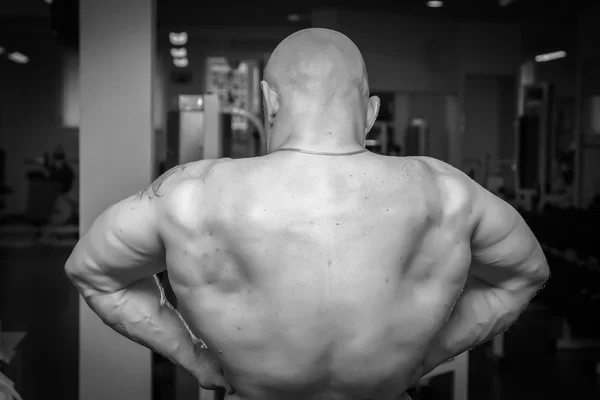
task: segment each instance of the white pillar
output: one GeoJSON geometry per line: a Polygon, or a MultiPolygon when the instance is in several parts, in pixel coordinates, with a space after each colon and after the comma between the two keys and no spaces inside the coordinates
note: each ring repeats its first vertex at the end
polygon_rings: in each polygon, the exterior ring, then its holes
{"type": "MultiPolygon", "coordinates": [[[[89,229],[95,218],[108,206],[132,194],[149,184],[153,178],[154,160],[154,133],[152,121],[152,87],[155,58],[154,0],[80,0],[80,102],[80,229],[82,234],[89,229]]],[[[80,341],[79,396],[80,400],[151,400],[151,353],[146,349],[120,336],[104,325],[82,300],[80,306],[80,341]]]]}

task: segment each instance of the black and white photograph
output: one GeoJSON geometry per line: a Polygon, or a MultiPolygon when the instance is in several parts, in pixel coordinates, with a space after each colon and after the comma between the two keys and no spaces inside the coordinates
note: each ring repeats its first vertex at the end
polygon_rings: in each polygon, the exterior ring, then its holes
{"type": "Polygon", "coordinates": [[[0,400],[600,400],[600,0],[406,0],[387,2],[328,0],[281,1],[119,0],[0,0],[0,400]]]}

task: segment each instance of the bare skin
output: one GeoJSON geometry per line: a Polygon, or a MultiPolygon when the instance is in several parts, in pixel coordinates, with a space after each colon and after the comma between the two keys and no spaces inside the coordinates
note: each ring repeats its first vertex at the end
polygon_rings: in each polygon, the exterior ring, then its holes
{"type": "Polygon", "coordinates": [[[241,161],[224,161],[214,166],[203,183],[191,182],[172,194],[180,201],[196,205],[193,219],[173,206],[164,238],[169,261],[168,268],[173,289],[180,300],[180,310],[196,334],[217,352],[227,379],[242,399],[395,399],[406,390],[435,337],[444,324],[467,278],[470,255],[468,200],[453,210],[437,199],[444,198],[435,182],[436,174],[424,160],[410,159],[399,160],[367,154],[341,158],[277,153],[264,158],[241,161]],[[202,192],[222,194],[218,196],[202,196],[202,192]]]}
{"type": "Polygon", "coordinates": [[[386,157],[368,153],[346,156],[328,156],[276,151],[288,147],[340,153],[357,150],[376,118],[379,100],[367,97],[363,60],[342,64],[340,56],[361,57],[357,49],[334,31],[310,30],[292,37],[284,50],[274,52],[275,61],[267,69],[267,81],[262,82],[270,155],[251,159],[199,161],[172,169],[147,188],[107,209],[82,238],[66,264],[66,271],[88,304],[113,330],[171,359],[191,373],[204,389],[227,388],[229,400],[297,399],[302,400],[391,400],[406,396],[405,391],[436,366],[508,329],[548,278],[548,267],[538,242],[517,212],[454,168],[434,159],[386,157]],[[162,305],[152,275],[167,269],[183,320],[173,309],[162,305]],[[290,60],[307,68],[291,75],[309,77],[298,89],[277,70],[291,71],[284,63],[290,60]],[[335,77],[350,76],[347,88],[342,81],[330,84],[333,75],[319,73],[333,65],[351,65],[333,70],[335,77]],[[317,60],[303,64],[297,45],[317,60]],[[200,338],[209,347],[204,350],[194,338],[200,338]],[[320,106],[312,108],[310,98],[320,106]]]}

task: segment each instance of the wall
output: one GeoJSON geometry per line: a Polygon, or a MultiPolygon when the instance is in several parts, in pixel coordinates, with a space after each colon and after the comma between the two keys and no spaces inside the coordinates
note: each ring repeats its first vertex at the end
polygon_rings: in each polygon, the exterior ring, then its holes
{"type": "MultiPolygon", "coordinates": [[[[480,23],[417,17],[400,17],[381,14],[370,14],[342,11],[337,18],[331,17],[330,25],[338,24],[342,32],[348,35],[362,51],[368,69],[370,85],[373,91],[388,91],[421,93],[449,94],[458,97],[458,118],[451,118],[457,126],[452,127],[452,142],[448,146],[449,150],[448,159],[454,166],[463,167],[464,153],[472,153],[467,147],[469,142],[461,139],[465,128],[464,114],[466,93],[465,77],[469,75],[515,76],[523,57],[520,25],[504,23],[480,23]]],[[[499,119],[510,119],[507,123],[512,123],[512,117],[499,108],[490,111],[487,119],[478,118],[482,126],[496,124],[499,119]]],[[[501,94],[498,90],[485,87],[474,86],[469,88],[471,97],[487,98],[501,94]]],[[[478,130],[478,141],[484,143],[498,141],[496,130],[478,130]]],[[[318,26],[328,27],[321,17],[318,26]]],[[[503,130],[503,134],[512,135],[512,130],[503,130]]]]}
{"type": "Polygon", "coordinates": [[[4,1],[0,2],[0,17],[5,16],[11,17],[20,16],[45,16],[49,14],[48,6],[45,2],[36,0],[21,0],[17,1],[4,1]]]}
{"type": "Polygon", "coordinates": [[[572,54],[566,58],[549,62],[536,64],[536,81],[541,82],[548,82],[554,85],[556,96],[562,98],[575,98],[576,94],[576,57],[572,54]]]}
{"type": "MultiPolygon", "coordinates": [[[[51,152],[58,144],[64,148],[68,158],[77,172],[79,155],[79,55],[58,45],[54,36],[46,32],[37,32],[32,35],[20,37],[11,41],[11,47],[19,50],[30,57],[30,63],[23,65],[16,64],[0,58],[0,111],[0,147],[6,150],[6,182],[15,192],[5,198],[6,207],[0,214],[23,213],[27,204],[28,190],[27,170],[32,168],[25,165],[25,160],[42,156],[44,152],[51,152]]],[[[169,84],[165,69],[165,62],[157,58],[154,80],[154,123],[157,155],[163,155],[165,151],[166,100],[165,95],[169,84]]],[[[73,196],[77,196],[78,186],[73,188],[73,196]]],[[[165,157],[156,157],[160,161],[165,157]]]]}
{"type": "Polygon", "coordinates": [[[463,76],[469,74],[516,75],[523,56],[521,26],[517,24],[503,23],[486,23],[464,22],[460,23],[459,50],[460,69],[463,76]]]}
{"type": "Polygon", "coordinates": [[[342,11],[339,17],[341,31],[352,39],[361,50],[367,66],[372,91],[422,91],[442,93],[458,91],[459,61],[459,26],[453,23],[432,19],[401,17],[379,14],[370,14],[342,11]]]}
{"type": "Polygon", "coordinates": [[[41,156],[45,151],[50,152],[58,145],[62,145],[69,159],[78,159],[78,135],[76,130],[63,127],[61,117],[61,91],[62,83],[61,74],[62,52],[51,35],[39,34],[21,37],[11,43],[12,47],[29,56],[30,62],[21,66],[5,59],[0,59],[0,133],[0,145],[6,152],[6,182],[14,190],[13,194],[5,197],[7,207],[4,212],[23,212],[27,200],[26,159],[41,156]]]}
{"type": "Polygon", "coordinates": [[[463,135],[463,162],[470,163],[480,160],[487,154],[494,156],[498,155],[500,132],[498,132],[499,122],[499,87],[498,83],[494,76],[478,75],[468,75],[465,80],[465,98],[464,103],[465,131],[463,135]],[[481,132],[486,132],[485,136],[481,135],[481,132]]]}
{"type": "Polygon", "coordinates": [[[342,31],[356,43],[363,53],[369,72],[370,84],[374,90],[401,91],[428,91],[440,93],[448,92],[459,93],[461,84],[460,77],[466,74],[515,74],[521,59],[521,35],[519,26],[512,24],[484,23],[475,23],[412,17],[400,17],[381,14],[369,14],[344,11],[339,18],[342,31]]]}
{"type": "Polygon", "coordinates": [[[570,17],[558,20],[554,19],[547,19],[529,23],[523,27],[523,52],[531,60],[537,55],[561,50],[567,52],[567,58],[536,64],[535,69],[536,80],[542,82],[549,82],[555,84],[555,92],[557,96],[575,96],[576,89],[575,85],[577,45],[577,20],[570,17]]]}
{"type": "MultiPolygon", "coordinates": [[[[514,159],[514,123],[516,116],[516,81],[514,76],[508,75],[470,74],[465,76],[464,103],[465,130],[462,137],[462,159],[463,165],[468,165],[485,159],[488,154],[492,160],[514,159]]],[[[508,180],[509,176],[504,176],[505,180],[508,180]]],[[[506,181],[507,186],[511,183],[506,181]]]]}
{"type": "Polygon", "coordinates": [[[580,156],[581,160],[581,193],[580,204],[584,206],[588,205],[596,195],[600,194],[600,135],[593,135],[590,131],[591,110],[585,106],[589,96],[600,96],[600,26],[597,21],[600,15],[600,6],[595,5],[580,16],[579,25],[578,60],[579,75],[578,105],[581,118],[579,126],[581,133],[581,142],[582,148],[580,156]],[[589,67],[584,67],[585,62],[589,67]]]}

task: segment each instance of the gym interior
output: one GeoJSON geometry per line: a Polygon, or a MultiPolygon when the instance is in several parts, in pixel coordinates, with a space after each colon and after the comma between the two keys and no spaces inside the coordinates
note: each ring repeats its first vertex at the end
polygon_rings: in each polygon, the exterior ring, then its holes
{"type": "Polygon", "coordinates": [[[355,3],[331,0],[294,2],[218,2],[209,4],[190,0],[2,0],[0,10],[0,399],[37,400],[51,396],[62,399],[201,400],[223,399],[223,393],[200,390],[192,378],[162,358],[118,336],[103,325],[84,305],[62,269],[78,238],[104,208],[142,188],[172,166],[194,160],[221,157],[242,158],[265,154],[264,131],[259,83],[271,50],[290,33],[309,26],[340,30],[355,42],[365,57],[372,94],[380,95],[382,105],[378,120],[365,142],[371,151],[391,156],[429,155],[455,166],[520,211],[545,249],[553,277],[514,326],[499,337],[448,362],[423,379],[411,393],[414,399],[600,399],[600,263],[594,232],[600,221],[600,4],[576,0],[462,0],[355,3]]]}

